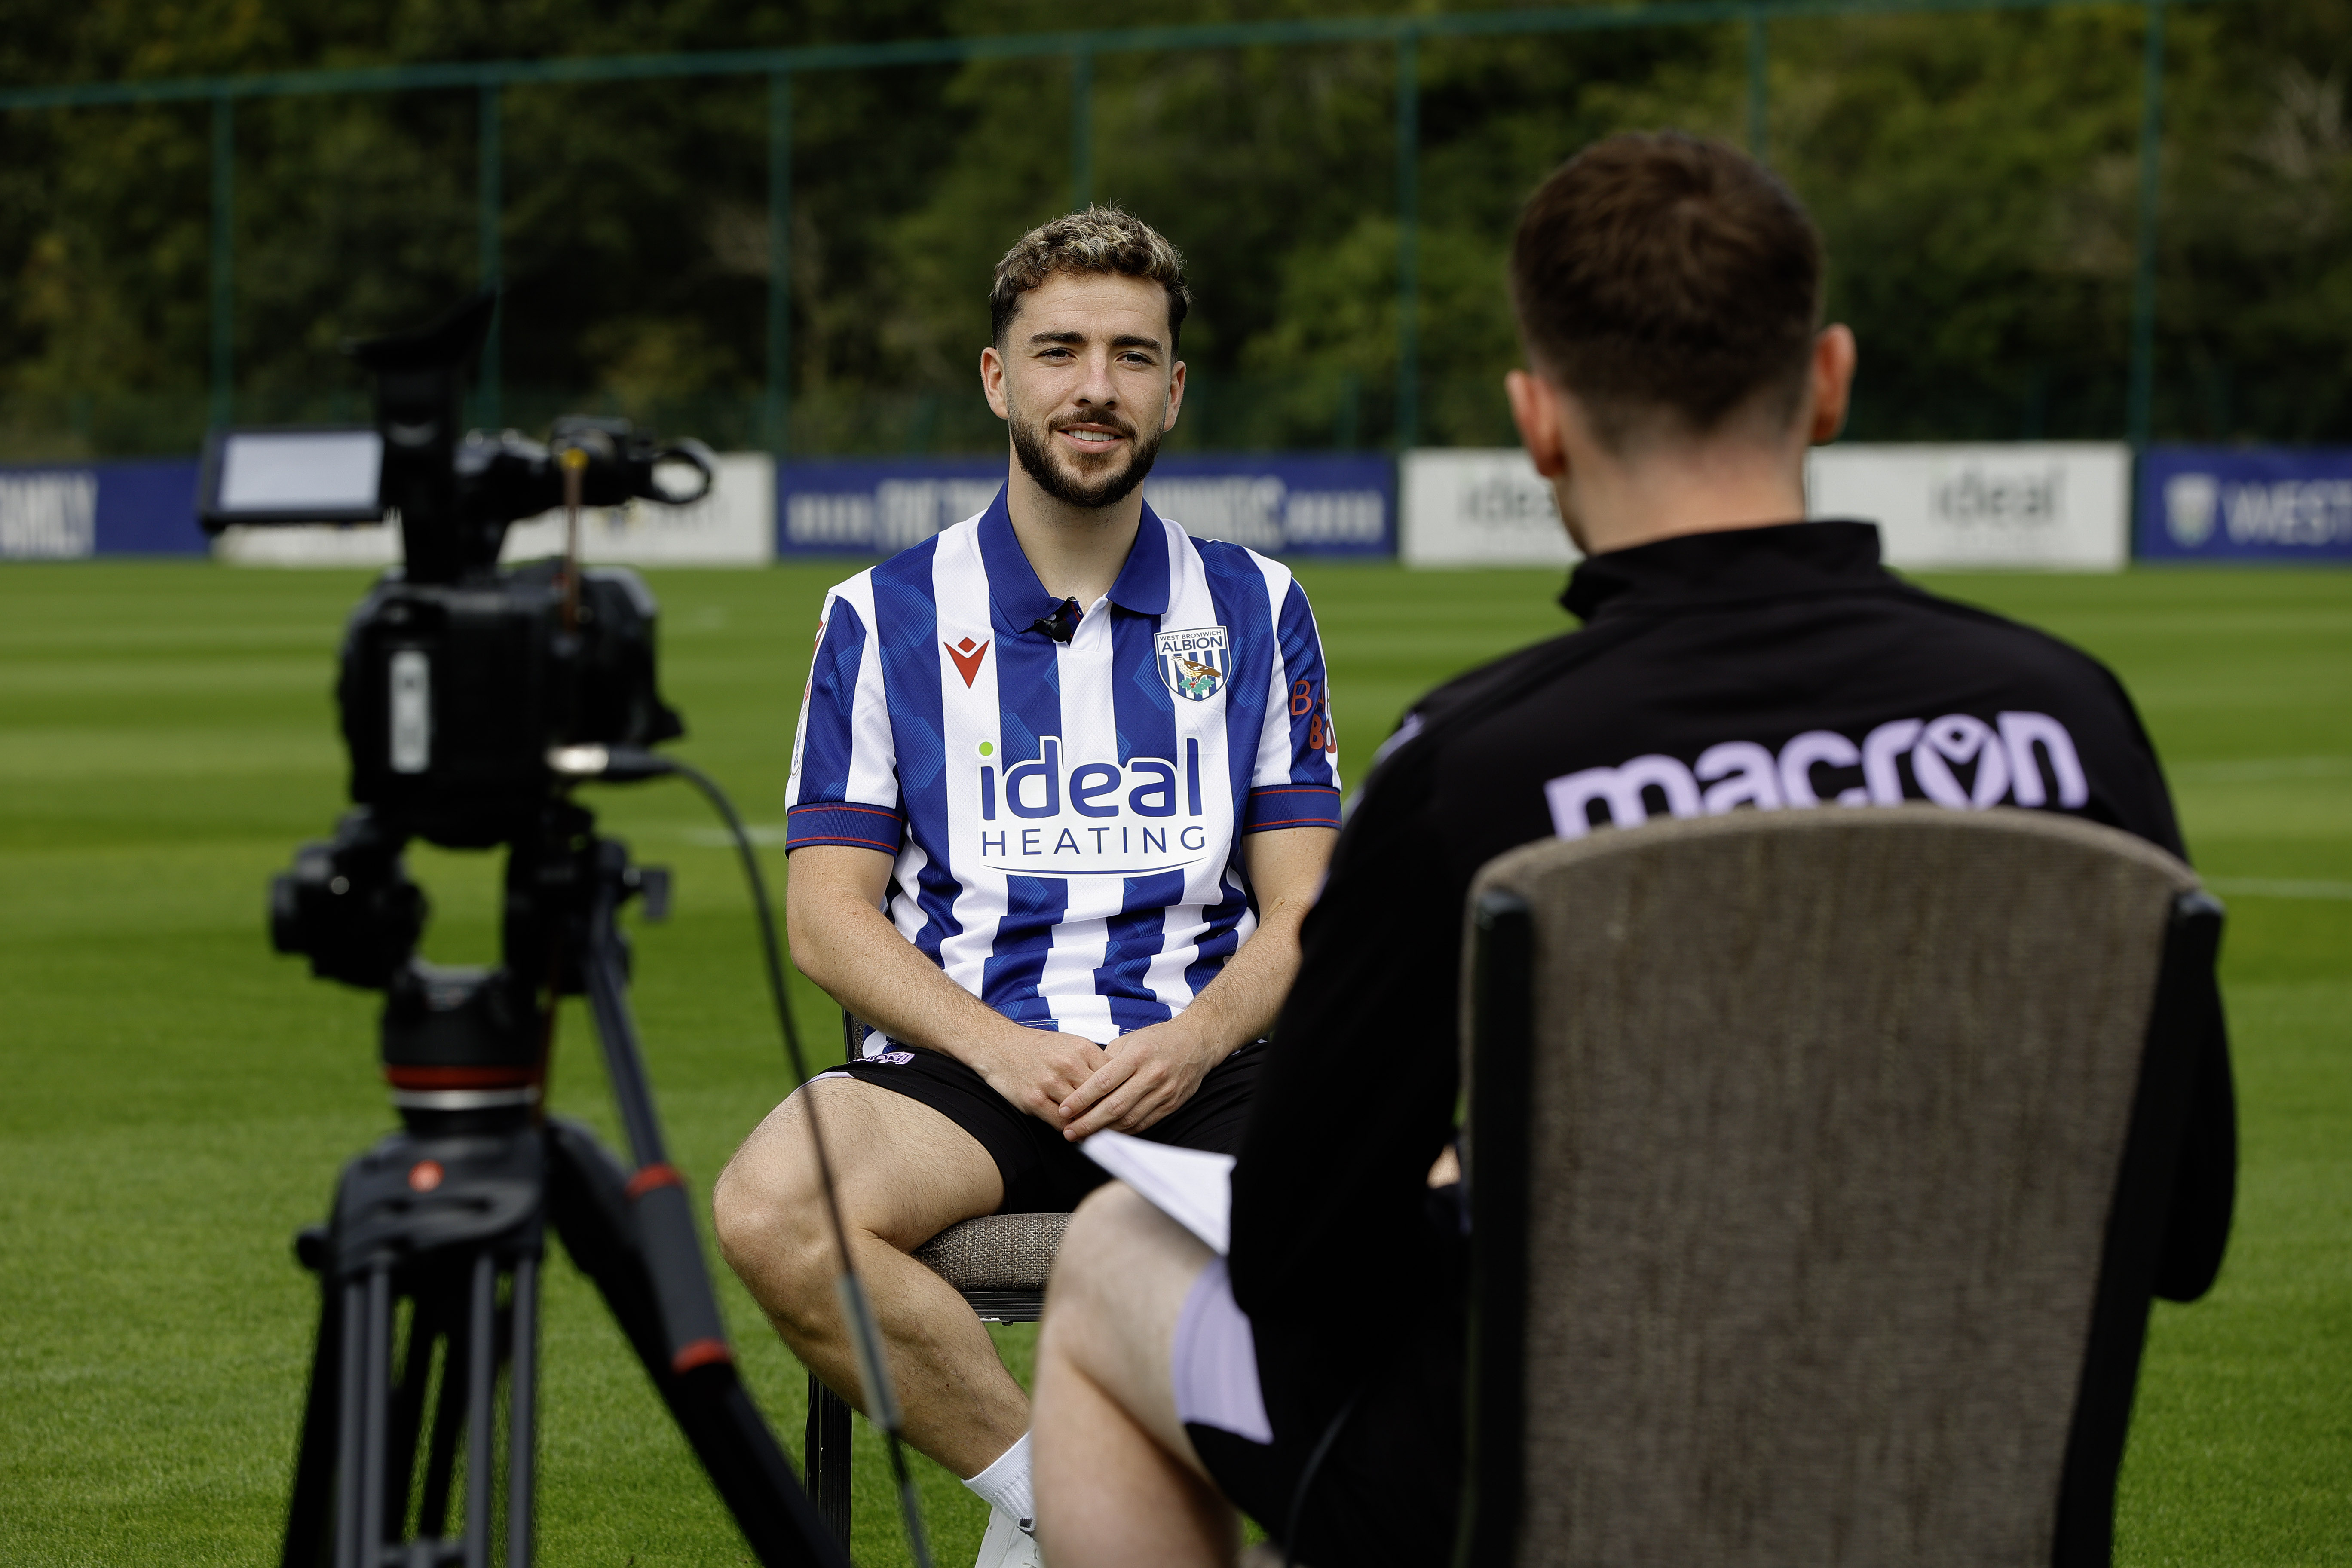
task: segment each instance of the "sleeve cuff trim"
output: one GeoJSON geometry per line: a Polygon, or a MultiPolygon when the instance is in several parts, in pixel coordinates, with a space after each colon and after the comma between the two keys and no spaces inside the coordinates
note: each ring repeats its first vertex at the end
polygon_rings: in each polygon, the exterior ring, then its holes
{"type": "Polygon", "coordinates": [[[1252,789],[1248,796],[1243,833],[1312,826],[1339,827],[1340,816],[1340,792],[1328,785],[1291,784],[1252,789]]]}
{"type": "Polygon", "coordinates": [[[824,844],[866,848],[896,856],[904,834],[904,816],[897,809],[839,802],[812,802],[789,808],[786,852],[824,844]]]}

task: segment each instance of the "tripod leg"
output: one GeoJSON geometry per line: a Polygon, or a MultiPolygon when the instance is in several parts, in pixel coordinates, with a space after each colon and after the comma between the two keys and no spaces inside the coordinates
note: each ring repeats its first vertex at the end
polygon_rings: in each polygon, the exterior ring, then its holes
{"type": "Polygon", "coordinates": [[[847,1555],[803,1491],[783,1452],[738,1377],[731,1358],[709,1360],[682,1371],[675,1367],[649,1259],[636,1231],[645,1211],[630,1203],[623,1173],[584,1130],[552,1119],[547,1125],[549,1215],[572,1259],[595,1283],[756,1556],[768,1568],[848,1568],[847,1555]]]}
{"type": "Polygon", "coordinates": [[[436,1539],[445,1533],[449,1511],[457,1453],[466,1415],[465,1395],[473,1348],[471,1342],[452,1340],[445,1363],[441,1384],[434,1407],[431,1441],[420,1504],[416,1535],[422,1539],[436,1539]]]}
{"type": "MultiPolygon", "coordinates": [[[[501,1448],[496,1384],[505,1356],[499,1276],[541,1247],[546,1155],[543,1136],[518,1115],[513,1127],[465,1137],[394,1133],[345,1169],[331,1227],[305,1238],[302,1258],[330,1281],[283,1568],[488,1568],[499,1552],[501,1448]],[[462,1520],[446,1535],[460,1489],[462,1520]]],[[[521,1453],[529,1455],[529,1369],[525,1368],[521,1453]]],[[[530,1552],[526,1532],[517,1568],[530,1552]]],[[[529,1499],[528,1475],[517,1492],[529,1499]]]]}
{"type": "MultiPolygon", "coordinates": [[[[533,1551],[534,1511],[537,1297],[538,1254],[532,1250],[516,1259],[510,1300],[509,1444],[508,1511],[509,1543],[505,1568],[530,1568],[533,1551]]],[[[490,1435],[485,1426],[481,1439],[487,1447],[490,1435]]],[[[486,1491],[482,1515],[487,1521],[488,1505],[486,1491]]]]}
{"type": "Polygon", "coordinates": [[[329,1528],[333,1508],[334,1455],[331,1436],[339,1424],[338,1386],[343,1317],[340,1309],[341,1293],[330,1282],[322,1280],[320,1322],[315,1345],[280,1568],[321,1568],[330,1544],[329,1528]]]}
{"type": "Polygon", "coordinates": [[[808,1378],[807,1415],[804,1436],[804,1474],[811,1499],[845,1550],[848,1547],[851,1520],[852,1429],[850,1406],[813,1373],[808,1378]]]}
{"type": "Polygon", "coordinates": [[[372,1286],[383,1284],[381,1273],[341,1285],[338,1421],[336,1453],[335,1525],[333,1560],[336,1568],[358,1568],[362,1562],[363,1523],[362,1500],[368,1490],[365,1435],[371,1423],[368,1401],[372,1286]]]}
{"type": "MultiPolygon", "coordinates": [[[[465,1384],[467,1482],[464,1505],[466,1568],[488,1568],[493,1436],[491,1398],[495,1363],[492,1344],[496,1267],[492,1254],[487,1248],[474,1256],[469,1286],[465,1347],[465,1384]]],[[[445,1384],[455,1384],[457,1369],[453,1363],[445,1372],[445,1384]]]]}
{"type": "Polygon", "coordinates": [[[386,1470],[383,1483],[389,1536],[396,1540],[404,1532],[415,1477],[415,1454],[423,1430],[425,1400],[430,1387],[436,1346],[449,1340],[449,1325],[438,1279],[430,1276],[412,1282],[410,1324],[397,1374],[390,1385],[386,1470]]]}
{"type": "Polygon", "coordinates": [[[357,1458],[358,1483],[353,1492],[346,1494],[346,1508],[356,1517],[357,1535],[353,1553],[342,1568],[370,1568],[385,1538],[386,1428],[392,1305],[389,1269],[380,1265],[367,1273],[359,1317],[362,1351],[357,1406],[362,1427],[352,1447],[357,1458]]]}
{"type": "Polygon", "coordinates": [[[358,1502],[362,1491],[362,1435],[366,1418],[364,1392],[367,1342],[367,1291],[365,1282],[354,1280],[341,1287],[342,1334],[340,1349],[336,1490],[334,1568],[351,1568],[361,1562],[360,1514],[358,1502]]]}

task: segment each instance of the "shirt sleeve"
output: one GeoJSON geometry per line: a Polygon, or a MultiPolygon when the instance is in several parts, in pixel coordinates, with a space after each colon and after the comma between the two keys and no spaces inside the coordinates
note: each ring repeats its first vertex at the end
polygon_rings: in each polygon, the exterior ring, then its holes
{"type": "Polygon", "coordinates": [[[1245,833],[1287,828],[1339,826],[1340,786],[1336,733],[1330,712],[1319,634],[1303,588],[1286,574],[1275,626],[1276,644],[1265,718],[1242,830],[1245,833]]]}
{"type": "Polygon", "coordinates": [[[846,846],[897,855],[905,832],[905,816],[898,789],[894,739],[880,665],[866,617],[851,594],[837,590],[828,597],[802,709],[787,795],[787,851],[816,845],[846,846]]]}

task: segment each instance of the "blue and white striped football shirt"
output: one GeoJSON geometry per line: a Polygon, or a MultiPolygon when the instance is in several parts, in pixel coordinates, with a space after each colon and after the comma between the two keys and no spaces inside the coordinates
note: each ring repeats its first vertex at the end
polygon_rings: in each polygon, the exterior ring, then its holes
{"type": "MultiPolygon", "coordinates": [[[[839,584],[828,594],[793,756],[787,846],[854,845],[896,857],[887,910],[898,931],[958,984],[1010,1020],[1104,1042],[1180,1012],[1255,928],[1237,838],[1254,830],[1338,826],[1340,787],[1318,636],[1304,592],[1283,565],[1236,545],[1193,539],[1145,506],[1137,540],[1110,593],[1083,614],[1066,645],[1030,627],[1056,608],[1016,542],[1003,490],[986,510],[839,584]]],[[[879,1032],[867,1035],[866,1054],[887,1048],[879,1032]]]]}

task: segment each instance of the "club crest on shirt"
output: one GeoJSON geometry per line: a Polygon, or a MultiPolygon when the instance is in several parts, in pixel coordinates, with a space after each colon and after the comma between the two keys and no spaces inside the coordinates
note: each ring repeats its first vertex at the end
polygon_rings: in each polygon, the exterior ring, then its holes
{"type": "Polygon", "coordinates": [[[1177,697],[1198,702],[1209,700],[1222,689],[1230,665],[1230,643],[1225,626],[1158,632],[1154,640],[1155,659],[1162,683],[1177,697]]]}

